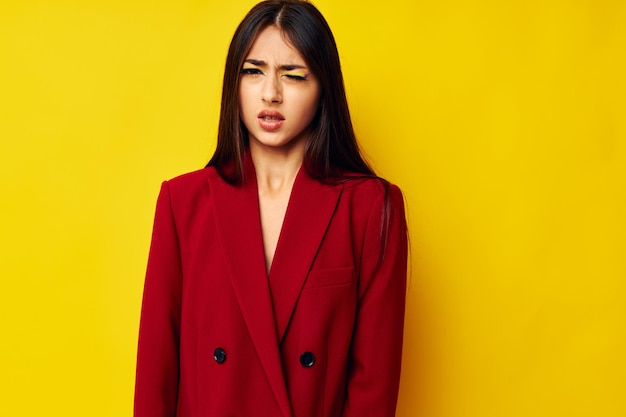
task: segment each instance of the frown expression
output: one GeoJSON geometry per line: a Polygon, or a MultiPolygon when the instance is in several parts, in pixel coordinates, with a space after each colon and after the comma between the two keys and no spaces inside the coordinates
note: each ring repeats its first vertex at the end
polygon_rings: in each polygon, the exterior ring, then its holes
{"type": "Polygon", "coordinates": [[[320,92],[319,82],[309,69],[301,55],[285,38],[283,33],[276,26],[269,26],[257,36],[243,64],[239,89],[239,102],[242,120],[248,131],[251,148],[263,148],[275,150],[285,150],[300,146],[306,142],[310,126],[318,108],[320,92]]]}

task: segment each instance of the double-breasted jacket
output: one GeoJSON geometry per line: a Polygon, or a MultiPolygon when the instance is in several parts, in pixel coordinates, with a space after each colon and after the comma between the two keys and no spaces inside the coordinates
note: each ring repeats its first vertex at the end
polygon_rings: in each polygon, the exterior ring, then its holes
{"type": "Polygon", "coordinates": [[[400,374],[406,278],[407,244],[403,198],[398,188],[379,179],[354,177],[333,185],[324,184],[309,177],[302,167],[292,189],[270,273],[266,273],[256,180],[252,169],[242,185],[227,184],[212,166],[163,183],[158,199],[144,289],[140,324],[135,391],[135,417],[392,417],[395,412],[400,374]]]}

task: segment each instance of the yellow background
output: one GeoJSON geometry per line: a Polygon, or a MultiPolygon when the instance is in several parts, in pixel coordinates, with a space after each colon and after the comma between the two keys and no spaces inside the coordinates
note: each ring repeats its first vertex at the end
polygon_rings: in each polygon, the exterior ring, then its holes
{"type": "MultiPolygon", "coordinates": [[[[626,416],[626,2],[620,0],[316,1],[329,21],[338,41],[355,125],[363,147],[380,173],[401,186],[406,195],[413,252],[399,416],[455,417],[564,416],[626,416]]],[[[214,147],[224,58],[233,30],[254,1],[4,0],[0,6],[0,416],[131,416],[138,314],[155,200],[161,180],[204,166],[214,147]]]]}

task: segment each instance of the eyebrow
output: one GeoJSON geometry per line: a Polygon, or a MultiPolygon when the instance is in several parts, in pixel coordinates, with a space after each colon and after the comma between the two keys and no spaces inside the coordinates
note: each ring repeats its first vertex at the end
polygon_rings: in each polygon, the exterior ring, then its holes
{"type": "MultiPolygon", "coordinates": [[[[288,64],[286,65],[280,65],[279,68],[280,69],[284,70],[289,71],[296,69],[306,69],[307,67],[302,65],[292,64],[288,64]]],[[[262,60],[249,59],[245,59],[244,62],[247,63],[260,67],[267,66],[266,62],[262,60]]]]}

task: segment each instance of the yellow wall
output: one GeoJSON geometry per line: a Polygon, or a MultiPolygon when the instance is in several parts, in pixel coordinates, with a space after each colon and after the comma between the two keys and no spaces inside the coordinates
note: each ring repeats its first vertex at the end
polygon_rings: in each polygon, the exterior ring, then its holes
{"type": "MultiPolygon", "coordinates": [[[[619,0],[430,0],[349,1],[317,0],[337,35],[355,123],[364,148],[382,174],[402,186],[407,198],[413,256],[399,417],[626,416],[626,2],[619,0]]],[[[255,1],[4,0],[0,6],[0,416],[131,416],[138,313],[154,206],[160,180],[203,166],[214,147],[221,74],[227,45],[237,23],[255,1]]]]}

